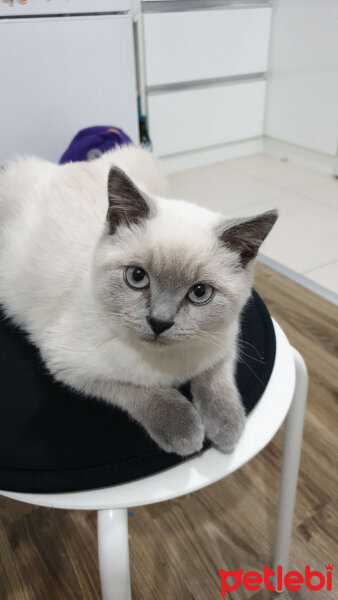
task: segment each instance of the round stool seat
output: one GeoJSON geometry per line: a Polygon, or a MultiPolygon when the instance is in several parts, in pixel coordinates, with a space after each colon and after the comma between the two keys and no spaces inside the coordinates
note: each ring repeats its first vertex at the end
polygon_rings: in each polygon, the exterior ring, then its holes
{"type": "MultiPolygon", "coordinates": [[[[92,398],[80,395],[54,380],[41,360],[38,349],[28,341],[26,334],[0,315],[0,489],[17,492],[38,493],[53,493],[85,490],[115,485],[157,473],[185,460],[175,454],[164,453],[151,439],[142,427],[121,410],[92,398]]],[[[261,298],[254,290],[241,316],[240,348],[241,357],[237,364],[236,379],[247,413],[258,403],[268,383],[274,364],[276,348],[274,328],[268,312],[261,298]]],[[[188,382],[181,390],[190,399],[190,390],[188,382]]]]}

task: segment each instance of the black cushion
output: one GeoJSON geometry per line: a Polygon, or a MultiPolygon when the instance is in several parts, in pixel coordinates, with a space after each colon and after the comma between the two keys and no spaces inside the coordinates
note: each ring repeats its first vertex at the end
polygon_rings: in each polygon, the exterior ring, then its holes
{"type": "MultiPolygon", "coordinates": [[[[179,456],[161,451],[139,424],[130,419],[125,412],[89,397],[85,397],[54,381],[47,371],[35,346],[28,341],[25,334],[0,314],[0,489],[9,491],[49,493],[82,490],[118,484],[155,473],[183,461],[179,456]]],[[[273,367],[275,355],[275,339],[273,326],[266,308],[257,293],[253,292],[242,314],[241,341],[242,359],[237,366],[237,381],[247,412],[251,411],[261,396],[268,382],[273,367]]],[[[181,389],[189,398],[189,383],[181,389]]]]}

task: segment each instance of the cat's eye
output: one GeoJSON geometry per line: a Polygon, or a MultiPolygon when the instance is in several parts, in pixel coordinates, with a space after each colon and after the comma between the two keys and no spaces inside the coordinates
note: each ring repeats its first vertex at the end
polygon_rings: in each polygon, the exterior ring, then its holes
{"type": "Polygon", "coordinates": [[[149,284],[149,278],[146,272],[141,267],[135,266],[127,267],[124,274],[126,282],[133,288],[140,289],[146,288],[149,284]]]}
{"type": "Polygon", "coordinates": [[[194,304],[199,305],[205,304],[210,301],[213,295],[214,291],[211,285],[201,283],[197,283],[189,289],[187,296],[190,301],[194,304]]]}

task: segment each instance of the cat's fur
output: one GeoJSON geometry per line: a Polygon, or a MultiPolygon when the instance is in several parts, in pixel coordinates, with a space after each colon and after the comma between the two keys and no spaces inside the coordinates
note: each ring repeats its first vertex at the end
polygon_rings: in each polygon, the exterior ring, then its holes
{"type": "Polygon", "coordinates": [[[60,166],[34,158],[24,158],[9,164],[0,174],[0,301],[7,315],[28,332],[55,378],[79,390],[120,406],[141,423],[164,450],[186,455],[200,450],[205,434],[221,448],[229,451],[237,441],[244,427],[245,415],[234,381],[234,371],[239,314],[251,291],[253,263],[257,250],[277,218],[273,211],[249,220],[226,221],[223,216],[188,202],[162,199],[163,179],[152,156],[144,150],[129,147],[110,152],[90,163],[72,163],[60,166]],[[216,290],[210,302],[201,306],[192,305],[186,297],[189,288],[198,281],[212,285],[216,290]],[[143,290],[131,289],[125,282],[124,271],[130,265],[142,266],[149,275],[150,287],[143,290]],[[149,317],[174,321],[173,326],[156,337],[147,322],[149,317]],[[194,404],[189,403],[176,388],[191,378],[194,404]]]}

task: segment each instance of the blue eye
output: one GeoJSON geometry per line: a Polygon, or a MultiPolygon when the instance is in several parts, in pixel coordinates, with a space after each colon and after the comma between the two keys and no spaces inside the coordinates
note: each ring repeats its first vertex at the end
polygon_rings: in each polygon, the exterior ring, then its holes
{"type": "Polygon", "coordinates": [[[133,288],[140,289],[146,288],[149,284],[149,278],[146,272],[140,267],[135,266],[131,266],[126,269],[124,274],[126,282],[133,288]]]}
{"type": "Polygon", "coordinates": [[[187,295],[188,299],[194,304],[198,305],[199,304],[204,304],[210,301],[213,295],[214,291],[211,285],[199,283],[191,287],[187,295]]]}

